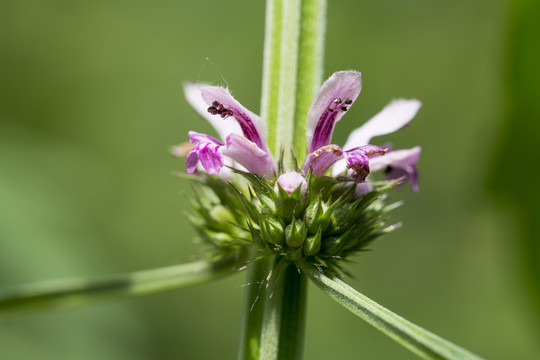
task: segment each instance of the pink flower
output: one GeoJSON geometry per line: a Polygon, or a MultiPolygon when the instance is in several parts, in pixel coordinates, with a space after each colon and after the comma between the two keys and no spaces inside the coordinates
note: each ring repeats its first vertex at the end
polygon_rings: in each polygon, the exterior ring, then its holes
{"type": "MultiPolygon", "coordinates": [[[[407,150],[390,151],[386,148],[370,144],[372,138],[394,132],[409,124],[422,104],[416,100],[395,100],[362,126],[353,131],[343,147],[330,143],[335,125],[345,114],[354,103],[362,88],[361,73],[354,71],[342,71],[333,74],[321,87],[307,115],[306,136],[308,151],[303,167],[304,174],[311,170],[315,176],[322,176],[333,166],[332,173],[335,177],[346,172],[357,182],[364,182],[371,171],[384,170],[391,179],[404,177],[411,180],[414,191],[418,190],[416,165],[420,153],[420,146],[407,150]]],[[[185,88],[186,97],[195,110],[211,123],[219,134],[220,139],[207,135],[194,132],[189,132],[190,140],[195,146],[188,152],[186,165],[188,173],[193,173],[200,165],[208,174],[222,174],[222,170],[225,165],[236,167],[241,166],[248,171],[269,179],[277,177],[277,165],[266,143],[266,125],[261,118],[244,107],[235,99],[226,88],[214,86],[187,84],[185,88]]],[[[302,175],[282,174],[283,189],[292,187],[302,175]]]]}

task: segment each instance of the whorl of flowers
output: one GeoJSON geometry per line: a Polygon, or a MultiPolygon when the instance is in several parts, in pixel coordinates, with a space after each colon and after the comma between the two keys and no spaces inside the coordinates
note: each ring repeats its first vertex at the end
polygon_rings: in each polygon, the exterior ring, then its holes
{"type": "Polygon", "coordinates": [[[266,124],[261,118],[244,107],[223,87],[189,84],[185,86],[186,97],[195,110],[211,123],[220,137],[189,131],[190,146],[183,145],[173,148],[173,154],[186,157],[186,172],[198,176],[193,204],[196,212],[190,219],[202,238],[213,244],[221,251],[257,246],[259,257],[275,254],[284,256],[295,262],[306,261],[331,270],[341,270],[340,260],[362,249],[378,237],[394,228],[384,226],[384,213],[396,206],[384,204],[384,192],[395,185],[409,181],[414,191],[418,190],[416,164],[420,154],[420,147],[398,150],[371,144],[372,138],[394,132],[409,124],[422,104],[416,100],[395,100],[362,126],[352,131],[343,147],[331,143],[334,126],[353,105],[361,90],[361,73],[353,71],[336,72],[322,85],[307,115],[306,139],[308,156],[290,169],[284,168],[282,158],[277,163],[266,142],[266,124]],[[374,172],[383,172],[387,181],[374,181],[374,172]]]}

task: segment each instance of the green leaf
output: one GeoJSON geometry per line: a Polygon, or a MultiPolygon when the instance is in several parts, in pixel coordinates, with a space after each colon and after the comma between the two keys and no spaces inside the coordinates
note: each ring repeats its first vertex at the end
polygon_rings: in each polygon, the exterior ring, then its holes
{"type": "Polygon", "coordinates": [[[323,291],[347,309],[419,356],[426,359],[462,359],[481,359],[480,357],[422,328],[397,315],[358,292],[337,277],[328,277],[312,266],[306,264],[302,269],[323,291]]]}
{"type": "Polygon", "coordinates": [[[235,256],[231,256],[214,261],[199,261],[191,263],[160,268],[107,277],[100,279],[69,279],[22,285],[0,290],[0,316],[10,312],[16,312],[80,306],[104,300],[126,298],[159,293],[206,282],[237,271],[243,260],[235,256]]]}

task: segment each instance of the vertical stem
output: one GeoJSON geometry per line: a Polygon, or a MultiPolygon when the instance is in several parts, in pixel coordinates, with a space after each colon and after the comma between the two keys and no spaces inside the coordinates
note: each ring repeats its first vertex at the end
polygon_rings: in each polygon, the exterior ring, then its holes
{"type": "MultiPolygon", "coordinates": [[[[261,110],[261,115],[268,127],[267,143],[273,154],[277,155],[283,149],[286,156],[284,162],[287,168],[292,168],[292,160],[288,155],[291,149],[303,158],[306,151],[305,131],[308,109],[321,82],[322,72],[326,9],[326,0],[267,0],[261,110]]],[[[265,290],[254,285],[265,278],[263,264],[253,264],[259,267],[251,270],[248,279],[250,284],[246,290],[240,348],[238,359],[300,359],[302,355],[306,304],[306,277],[299,273],[295,265],[288,260],[278,257],[265,290]]]]}
{"type": "Polygon", "coordinates": [[[294,117],[296,105],[296,91],[297,79],[298,59],[299,39],[301,23],[300,11],[301,7],[301,0],[285,0],[283,4],[280,63],[279,78],[278,113],[276,132],[276,143],[275,148],[279,153],[283,148],[285,151],[285,156],[284,163],[287,168],[291,168],[292,160],[289,155],[292,148],[294,128],[294,117]]]}
{"type": "Polygon", "coordinates": [[[307,276],[299,272],[295,264],[290,264],[285,275],[283,300],[279,354],[284,356],[279,358],[302,359],[305,324],[307,305],[307,276]]]}
{"type": "Polygon", "coordinates": [[[259,360],[294,360],[301,359],[303,350],[304,329],[306,306],[306,280],[304,275],[299,273],[295,265],[284,259],[279,260],[271,274],[266,292],[264,307],[263,321],[261,335],[259,360]]]}
{"type": "Polygon", "coordinates": [[[261,103],[261,116],[266,122],[268,129],[267,141],[269,148],[274,155],[276,155],[276,136],[278,113],[279,81],[281,38],[282,16],[282,6],[283,0],[267,0],[266,13],[266,18],[263,63],[262,96],[261,103]]]}
{"type": "Polygon", "coordinates": [[[265,260],[259,260],[248,268],[247,282],[244,296],[243,313],[238,356],[238,360],[254,360],[259,358],[259,354],[261,331],[264,307],[267,271],[265,260]]]}
{"type": "Polygon", "coordinates": [[[307,147],[305,135],[308,111],[322,82],[323,73],[324,51],[324,40],[326,28],[326,14],[327,0],[303,0],[301,11],[301,24],[299,44],[298,67],[296,93],[296,106],[294,118],[294,130],[293,147],[295,154],[299,159],[303,159],[306,155],[307,147]]]}
{"type": "MultiPolygon", "coordinates": [[[[264,53],[263,76],[263,86],[261,108],[261,117],[266,120],[268,127],[268,142],[270,150],[276,155],[284,149],[286,156],[291,148],[302,159],[306,152],[305,130],[308,109],[321,82],[322,72],[326,9],[326,0],[267,0],[266,28],[264,53]]],[[[287,167],[291,168],[291,160],[287,155],[284,163],[287,167]]]]}

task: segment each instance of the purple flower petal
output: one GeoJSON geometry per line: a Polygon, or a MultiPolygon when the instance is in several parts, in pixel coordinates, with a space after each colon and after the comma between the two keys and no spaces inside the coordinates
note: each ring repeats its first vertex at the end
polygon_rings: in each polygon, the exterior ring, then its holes
{"type": "Polygon", "coordinates": [[[207,143],[202,145],[200,150],[198,154],[199,160],[203,166],[209,174],[218,174],[223,166],[223,157],[221,151],[222,146],[217,146],[211,143],[207,143]]]}
{"type": "Polygon", "coordinates": [[[186,161],[186,171],[188,174],[192,174],[197,168],[199,160],[197,151],[194,151],[195,147],[187,154],[186,161]]]}
{"type": "Polygon", "coordinates": [[[308,172],[310,168],[311,168],[314,175],[319,176],[323,176],[327,169],[340,159],[343,158],[343,153],[339,146],[335,145],[326,145],[309,154],[306,158],[304,165],[304,172],[308,172]]]}
{"type": "Polygon", "coordinates": [[[189,134],[190,141],[191,143],[208,142],[218,145],[224,145],[222,142],[215,138],[211,136],[205,134],[199,133],[193,131],[189,131],[188,136],[189,134]]]}
{"type": "Polygon", "coordinates": [[[223,154],[229,157],[236,162],[245,167],[248,171],[262,176],[268,178],[272,178],[277,171],[276,165],[270,153],[262,149],[255,143],[237,134],[231,134],[227,137],[225,150],[223,150],[223,154]]]}
{"type": "Polygon", "coordinates": [[[262,150],[267,151],[266,140],[266,127],[264,122],[255,114],[244,107],[236,100],[235,100],[227,89],[221,87],[211,86],[200,86],[201,93],[202,97],[208,106],[207,111],[217,118],[223,118],[234,117],[237,121],[245,137],[250,141],[256,144],[262,150]]]}
{"type": "Polygon", "coordinates": [[[308,146],[308,152],[312,153],[323,146],[330,144],[333,131],[335,125],[354,102],[360,93],[362,85],[361,76],[361,72],[349,71],[335,72],[322,86],[317,95],[309,111],[306,132],[306,138],[308,146]]]}
{"type": "Polygon", "coordinates": [[[370,172],[370,162],[369,157],[370,157],[376,154],[383,155],[385,154],[387,150],[378,147],[374,145],[366,145],[349,150],[345,152],[346,164],[347,168],[353,171],[352,178],[357,182],[363,182],[370,172]]]}
{"type": "Polygon", "coordinates": [[[368,144],[373,137],[388,134],[396,131],[407,125],[412,119],[415,116],[421,105],[420,101],[414,100],[394,100],[381,111],[363,125],[352,132],[343,148],[347,149],[368,144]]]}
{"type": "Polygon", "coordinates": [[[293,193],[301,185],[301,191],[304,192],[307,190],[307,181],[302,175],[297,172],[293,171],[288,171],[280,176],[277,180],[276,185],[276,192],[277,190],[277,183],[282,188],[289,194],[293,193]]]}
{"type": "Polygon", "coordinates": [[[221,140],[224,142],[228,134],[233,133],[242,134],[242,131],[238,123],[232,118],[228,118],[222,119],[221,117],[212,115],[213,114],[208,113],[208,106],[201,94],[201,86],[210,86],[203,84],[199,85],[190,83],[186,83],[184,86],[184,93],[187,100],[194,109],[198,113],[210,123],[218,133],[221,140]]]}
{"type": "Polygon", "coordinates": [[[195,146],[188,154],[186,160],[186,172],[189,174],[193,173],[197,168],[199,161],[208,174],[218,174],[223,166],[224,165],[222,152],[223,146],[210,142],[198,142],[195,146]]]}
{"type": "Polygon", "coordinates": [[[389,152],[384,157],[378,157],[370,159],[370,166],[373,171],[383,170],[386,172],[388,179],[396,179],[404,176],[406,179],[410,180],[413,191],[418,192],[418,172],[416,168],[416,163],[418,162],[421,149],[422,148],[418,146],[411,149],[398,150],[389,152]]]}
{"type": "Polygon", "coordinates": [[[218,174],[223,166],[224,162],[222,151],[224,144],[216,138],[208,135],[190,131],[189,134],[190,142],[195,144],[186,156],[186,170],[189,175],[197,169],[199,162],[208,174],[218,174]]]}

